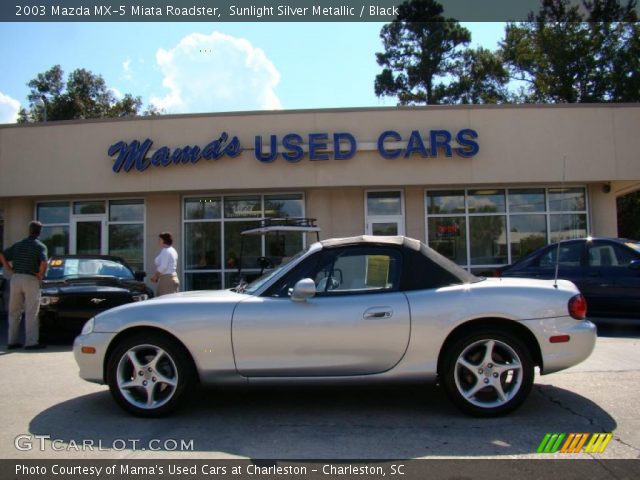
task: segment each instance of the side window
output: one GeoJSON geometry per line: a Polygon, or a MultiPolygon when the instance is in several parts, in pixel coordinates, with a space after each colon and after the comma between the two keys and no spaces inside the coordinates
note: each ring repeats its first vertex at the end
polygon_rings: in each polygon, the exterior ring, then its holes
{"type": "Polygon", "coordinates": [[[573,242],[571,243],[561,244],[559,248],[551,248],[540,257],[539,262],[539,267],[553,267],[556,263],[556,258],[559,251],[559,265],[563,267],[581,267],[581,258],[583,250],[583,244],[580,242],[573,242]]]}
{"type": "Polygon", "coordinates": [[[322,251],[308,258],[303,262],[295,267],[283,278],[278,281],[263,294],[262,296],[284,298],[288,298],[290,294],[290,291],[299,280],[305,278],[314,277],[318,264],[324,256],[325,256],[322,251]]]}
{"type": "Polygon", "coordinates": [[[607,267],[614,266],[627,267],[631,261],[638,259],[635,255],[620,245],[610,243],[596,242],[589,247],[589,254],[588,256],[589,266],[596,267],[607,267]]]}
{"type": "Polygon", "coordinates": [[[399,286],[400,258],[400,251],[384,248],[353,248],[339,251],[336,255],[329,256],[322,262],[312,278],[316,285],[316,290],[319,295],[323,295],[398,290],[399,286]]]}

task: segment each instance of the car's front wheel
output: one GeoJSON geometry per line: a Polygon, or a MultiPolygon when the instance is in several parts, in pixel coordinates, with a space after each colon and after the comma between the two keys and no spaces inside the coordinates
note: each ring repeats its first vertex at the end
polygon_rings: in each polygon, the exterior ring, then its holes
{"type": "Polygon", "coordinates": [[[528,395],[532,387],[534,375],[534,365],[528,349],[518,338],[511,334],[489,330],[483,330],[468,334],[456,340],[445,353],[441,373],[441,382],[449,398],[464,412],[478,416],[495,416],[504,414],[514,410],[521,405],[528,395]]]}
{"type": "Polygon", "coordinates": [[[163,335],[145,333],[125,338],[116,347],[110,355],[107,366],[107,382],[114,398],[121,407],[137,416],[154,417],[166,415],[178,407],[194,383],[193,369],[186,353],[176,342],[163,335]]]}

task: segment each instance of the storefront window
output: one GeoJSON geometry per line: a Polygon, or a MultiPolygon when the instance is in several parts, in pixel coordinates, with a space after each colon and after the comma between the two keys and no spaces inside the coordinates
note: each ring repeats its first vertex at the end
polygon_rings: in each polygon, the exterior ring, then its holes
{"type": "Polygon", "coordinates": [[[471,265],[490,265],[507,263],[506,236],[506,216],[500,216],[492,215],[490,216],[473,216],[469,218],[469,234],[471,265]]]}
{"type": "Polygon", "coordinates": [[[219,219],[221,216],[221,206],[222,202],[220,197],[209,197],[205,198],[185,199],[185,219],[192,220],[219,219]]]}
{"type": "Polygon", "coordinates": [[[551,215],[550,222],[550,241],[551,243],[563,240],[587,236],[587,219],[586,214],[562,214],[560,215],[551,215]]]}
{"type": "Polygon", "coordinates": [[[549,209],[554,212],[574,212],[586,210],[586,194],[584,188],[553,188],[549,190],[549,209]]]}
{"type": "Polygon", "coordinates": [[[70,207],[68,202],[53,202],[51,203],[42,203],[37,205],[37,217],[40,222],[44,224],[58,224],[69,223],[70,211],[70,207]]]}
{"type": "Polygon", "coordinates": [[[238,268],[239,266],[241,251],[242,249],[242,269],[256,269],[260,268],[258,261],[262,251],[262,243],[261,236],[247,235],[242,238],[241,232],[256,227],[256,222],[237,222],[225,222],[224,229],[224,255],[226,266],[231,267],[238,268]]]}
{"type": "Polygon", "coordinates": [[[185,279],[183,290],[230,288],[235,286],[239,279],[240,255],[242,254],[242,274],[248,281],[258,276],[261,270],[259,258],[265,255],[274,266],[280,264],[282,259],[293,255],[303,248],[304,241],[302,233],[291,233],[266,236],[264,243],[261,236],[242,236],[240,232],[257,227],[261,218],[284,218],[304,217],[304,198],[302,194],[273,194],[269,195],[241,195],[184,198],[184,242],[185,248],[184,261],[185,279]]]}
{"type": "Polygon", "coordinates": [[[142,271],[144,268],[143,264],[144,252],[144,224],[110,224],[108,234],[109,251],[110,255],[122,257],[135,270],[142,271]]]}
{"type": "Polygon", "coordinates": [[[189,286],[188,290],[218,290],[222,288],[221,275],[220,273],[215,273],[211,272],[205,273],[191,273],[189,272],[185,274],[185,283],[189,286]]]}
{"type": "Polygon", "coordinates": [[[509,190],[508,200],[509,202],[509,212],[514,213],[543,212],[546,210],[545,199],[545,190],[541,188],[534,189],[515,189],[509,190]]]}
{"type": "Polygon", "coordinates": [[[428,230],[429,234],[428,239],[429,246],[437,251],[444,256],[460,265],[467,266],[467,261],[466,222],[464,217],[432,217],[428,219],[428,230]]]}
{"type": "Polygon", "coordinates": [[[185,223],[185,239],[184,243],[185,253],[185,270],[217,269],[221,268],[221,222],[185,223]]]}
{"type": "Polygon", "coordinates": [[[430,246],[452,260],[474,272],[485,274],[492,272],[492,268],[516,261],[542,246],[560,240],[587,236],[588,223],[586,190],[582,187],[560,188],[537,188],[511,189],[437,190],[426,192],[427,238],[430,246]]]}
{"type": "Polygon", "coordinates": [[[547,239],[546,215],[512,215],[510,218],[510,235],[511,257],[511,263],[526,256],[542,246],[546,245],[547,239]]]}
{"type": "Polygon", "coordinates": [[[98,214],[105,214],[105,201],[85,201],[83,202],[74,202],[73,207],[73,213],[77,215],[98,214]]]}
{"type": "Polygon", "coordinates": [[[465,214],[465,191],[455,190],[457,191],[443,191],[427,192],[427,212],[430,214],[465,214]]]}
{"type": "Polygon", "coordinates": [[[69,241],[69,225],[61,226],[48,226],[44,225],[39,239],[47,246],[49,256],[58,255],[64,255],[69,253],[68,249],[69,241]]]}
{"type": "Polygon", "coordinates": [[[225,218],[231,219],[240,218],[262,218],[262,208],[260,196],[236,196],[234,197],[225,197],[224,202],[224,206],[225,218]]]}
{"type": "Polygon", "coordinates": [[[468,192],[467,200],[469,213],[490,213],[505,212],[505,194],[504,190],[473,190],[468,192]]]}
{"type": "Polygon", "coordinates": [[[134,270],[144,270],[144,199],[127,199],[125,200],[97,200],[72,202],[45,202],[37,204],[36,209],[37,218],[44,226],[41,239],[49,249],[49,255],[60,255],[72,253],[84,253],[107,254],[123,257],[134,270]],[[102,235],[102,221],[106,222],[107,228],[106,235],[102,235]]]}
{"type": "Polygon", "coordinates": [[[402,215],[402,193],[399,191],[392,191],[388,192],[368,192],[367,197],[367,215],[373,216],[402,215]]]}
{"type": "Polygon", "coordinates": [[[109,221],[114,222],[130,222],[135,221],[140,222],[144,221],[144,200],[117,200],[109,202],[109,221]]]}
{"type": "Polygon", "coordinates": [[[286,218],[298,218],[303,217],[304,204],[301,196],[297,194],[291,195],[269,195],[265,196],[265,217],[286,218]]]}

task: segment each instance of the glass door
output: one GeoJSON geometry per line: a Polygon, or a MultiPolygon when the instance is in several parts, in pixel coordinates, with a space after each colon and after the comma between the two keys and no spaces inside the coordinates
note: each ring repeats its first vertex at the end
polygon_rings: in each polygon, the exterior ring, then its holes
{"type": "Polygon", "coordinates": [[[369,235],[381,235],[386,236],[405,235],[404,200],[402,191],[367,191],[365,198],[365,213],[366,217],[365,226],[365,232],[369,235]]]}
{"type": "Polygon", "coordinates": [[[83,215],[81,216],[73,216],[71,220],[71,247],[70,249],[72,254],[94,255],[107,254],[106,227],[106,215],[83,215]]]}

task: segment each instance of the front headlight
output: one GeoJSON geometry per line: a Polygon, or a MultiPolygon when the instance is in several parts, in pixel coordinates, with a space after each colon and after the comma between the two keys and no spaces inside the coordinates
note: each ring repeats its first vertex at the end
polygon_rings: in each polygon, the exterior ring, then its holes
{"type": "Polygon", "coordinates": [[[81,335],[87,335],[93,332],[95,323],[95,319],[91,317],[84,325],[81,331],[81,335]]]}
{"type": "Polygon", "coordinates": [[[148,294],[140,294],[138,295],[132,295],[132,298],[134,302],[143,301],[149,299],[148,294]]]}
{"type": "Polygon", "coordinates": [[[40,305],[43,306],[55,305],[59,302],[60,298],[56,296],[43,295],[40,299],[40,305]]]}

